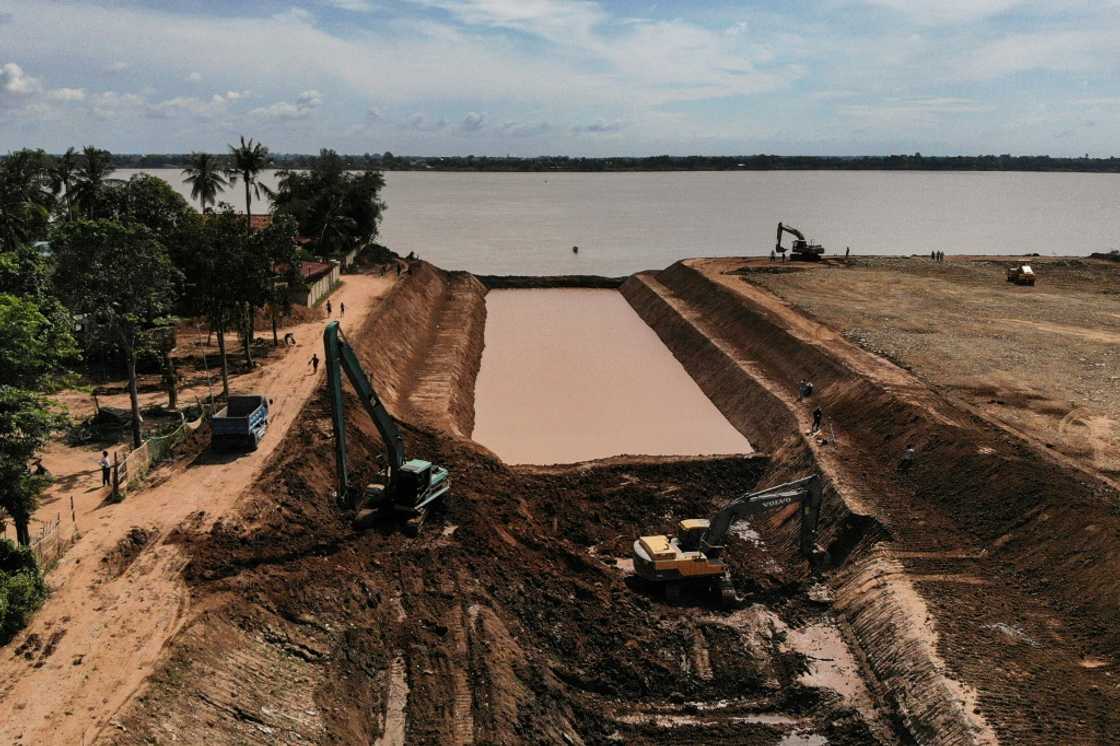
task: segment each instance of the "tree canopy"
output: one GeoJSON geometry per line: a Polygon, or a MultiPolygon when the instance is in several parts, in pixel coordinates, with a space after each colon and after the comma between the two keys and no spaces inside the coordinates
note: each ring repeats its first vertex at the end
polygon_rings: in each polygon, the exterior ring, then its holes
{"type": "Polygon", "coordinates": [[[291,215],[296,221],[300,235],[311,239],[320,254],[337,255],[375,239],[385,205],[379,196],[385,182],[381,173],[373,171],[347,171],[341,157],[331,150],[322,150],[307,171],[286,170],[280,173],[279,187],[274,198],[274,213],[291,215]]]}

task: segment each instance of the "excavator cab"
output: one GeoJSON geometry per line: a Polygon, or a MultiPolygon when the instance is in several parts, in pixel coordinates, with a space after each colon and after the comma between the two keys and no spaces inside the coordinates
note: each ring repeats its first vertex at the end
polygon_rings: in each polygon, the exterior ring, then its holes
{"type": "Polygon", "coordinates": [[[711,522],[706,519],[684,519],[678,522],[678,532],[676,538],[677,543],[682,551],[696,551],[700,549],[701,540],[709,528],[711,522]]]}

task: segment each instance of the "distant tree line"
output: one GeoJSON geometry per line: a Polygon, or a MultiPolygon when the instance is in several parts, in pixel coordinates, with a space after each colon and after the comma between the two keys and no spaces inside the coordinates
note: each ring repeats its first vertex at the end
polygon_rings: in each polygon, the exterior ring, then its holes
{"type": "MultiPolygon", "coordinates": [[[[613,171],[848,170],[996,171],[1089,172],[1120,172],[1120,158],[1056,157],[1041,155],[992,155],[924,156],[920,153],[877,156],[783,156],[766,154],[715,156],[586,157],[546,156],[527,157],[457,156],[426,157],[386,152],[344,155],[335,154],[338,163],[344,170],[555,171],[600,172],[613,171]]],[[[190,165],[192,156],[188,154],[114,154],[111,165],[116,168],[181,168],[190,165]]],[[[274,168],[311,169],[321,156],[301,154],[271,154],[270,161],[274,168]]]]}

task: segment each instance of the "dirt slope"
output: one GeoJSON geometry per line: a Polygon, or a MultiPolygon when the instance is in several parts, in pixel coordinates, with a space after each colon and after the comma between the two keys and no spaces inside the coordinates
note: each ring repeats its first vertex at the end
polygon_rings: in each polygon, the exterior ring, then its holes
{"type": "MultiPolygon", "coordinates": [[[[242,390],[260,390],[273,398],[270,432],[256,453],[233,458],[215,458],[205,454],[190,464],[157,475],[157,484],[130,495],[123,503],[112,505],[97,501],[79,502],[79,524],[83,536],[48,577],[52,594],[26,631],[0,652],[0,743],[51,744],[91,743],[148,675],[169,639],[193,613],[191,595],[181,573],[189,558],[178,543],[164,541],[185,523],[201,531],[234,507],[246,489],[255,483],[313,391],[321,390],[320,377],[312,376],[307,363],[310,342],[304,341],[306,356],[293,354],[238,383],[242,390]],[[157,536],[119,573],[101,559],[118,556],[118,544],[137,526],[157,536]]],[[[348,307],[346,328],[357,326],[391,284],[388,280],[352,275],[341,295],[348,307]]],[[[317,323],[299,328],[297,339],[317,340],[322,324],[317,323]]]]}
{"type": "Polygon", "coordinates": [[[697,260],[630,281],[624,289],[694,375],[712,367],[711,339],[718,339],[727,371],[738,367],[749,375],[716,378],[705,389],[727,416],[755,423],[753,441],[774,447],[792,415],[805,433],[809,407],[795,403],[796,382],[803,377],[813,380],[826,415],[827,442],[809,440],[805,445],[830,477],[858,524],[874,521],[881,529],[859,535],[834,583],[852,633],[911,734],[921,742],[968,742],[988,734],[1010,743],[1111,742],[1120,734],[1116,687],[1110,682],[1120,643],[1114,624],[1120,604],[1117,497],[1110,489],[953,404],[899,368],[845,341],[837,332],[800,315],[773,296],[726,273],[728,262],[697,260]],[[918,448],[919,460],[908,473],[896,468],[908,442],[918,448]],[[766,393],[750,392],[749,381],[760,381],[766,393]]]}
{"type": "MultiPolygon", "coordinates": [[[[811,599],[803,565],[783,552],[777,557],[739,535],[730,540],[740,589],[758,602],[732,612],[707,609],[699,598],[677,608],[627,582],[624,570],[630,544],[640,532],[666,528],[681,515],[708,513],[719,500],[767,478],[773,467],[766,457],[681,459],[626,457],[565,467],[512,469],[452,431],[459,419],[456,386],[466,386],[478,349],[474,344],[457,344],[461,360],[442,363],[446,378],[420,375],[412,388],[401,371],[421,370],[431,355],[415,341],[432,333],[392,334],[404,315],[437,323],[443,307],[458,307],[478,289],[456,277],[422,267],[398,286],[360,332],[349,335],[394,413],[421,412],[425,422],[444,422],[445,428],[403,426],[408,448],[452,469],[455,499],[445,511],[432,517],[415,540],[385,528],[356,534],[327,497],[334,480],[326,402],[317,398],[303,410],[268,476],[239,512],[208,531],[181,530],[172,539],[192,557],[185,573],[197,614],[169,646],[160,670],[129,706],[106,742],[300,743],[724,743],[769,744],[799,732],[842,745],[893,740],[858,681],[844,695],[819,686],[822,662],[807,656],[831,624],[830,603],[811,599]]],[[[372,426],[352,400],[347,407],[352,462],[359,473],[372,472],[380,447],[372,426]]]]}

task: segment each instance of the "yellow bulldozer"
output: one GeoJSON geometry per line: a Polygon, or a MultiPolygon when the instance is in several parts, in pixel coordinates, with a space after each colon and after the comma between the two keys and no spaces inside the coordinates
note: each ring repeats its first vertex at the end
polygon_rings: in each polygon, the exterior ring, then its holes
{"type": "Polygon", "coordinates": [[[729,502],[710,519],[686,519],[679,522],[677,536],[653,535],[639,537],[632,546],[635,574],[645,582],[664,587],[667,599],[676,602],[685,586],[704,586],[718,591],[723,604],[735,603],[736,598],[728,566],[722,560],[723,542],[733,522],[737,519],[782,508],[793,503],[799,503],[801,522],[800,548],[816,572],[825,559],[825,554],[816,544],[817,529],[822,501],[821,477],[815,474],[799,480],[743,495],[729,502]]]}

